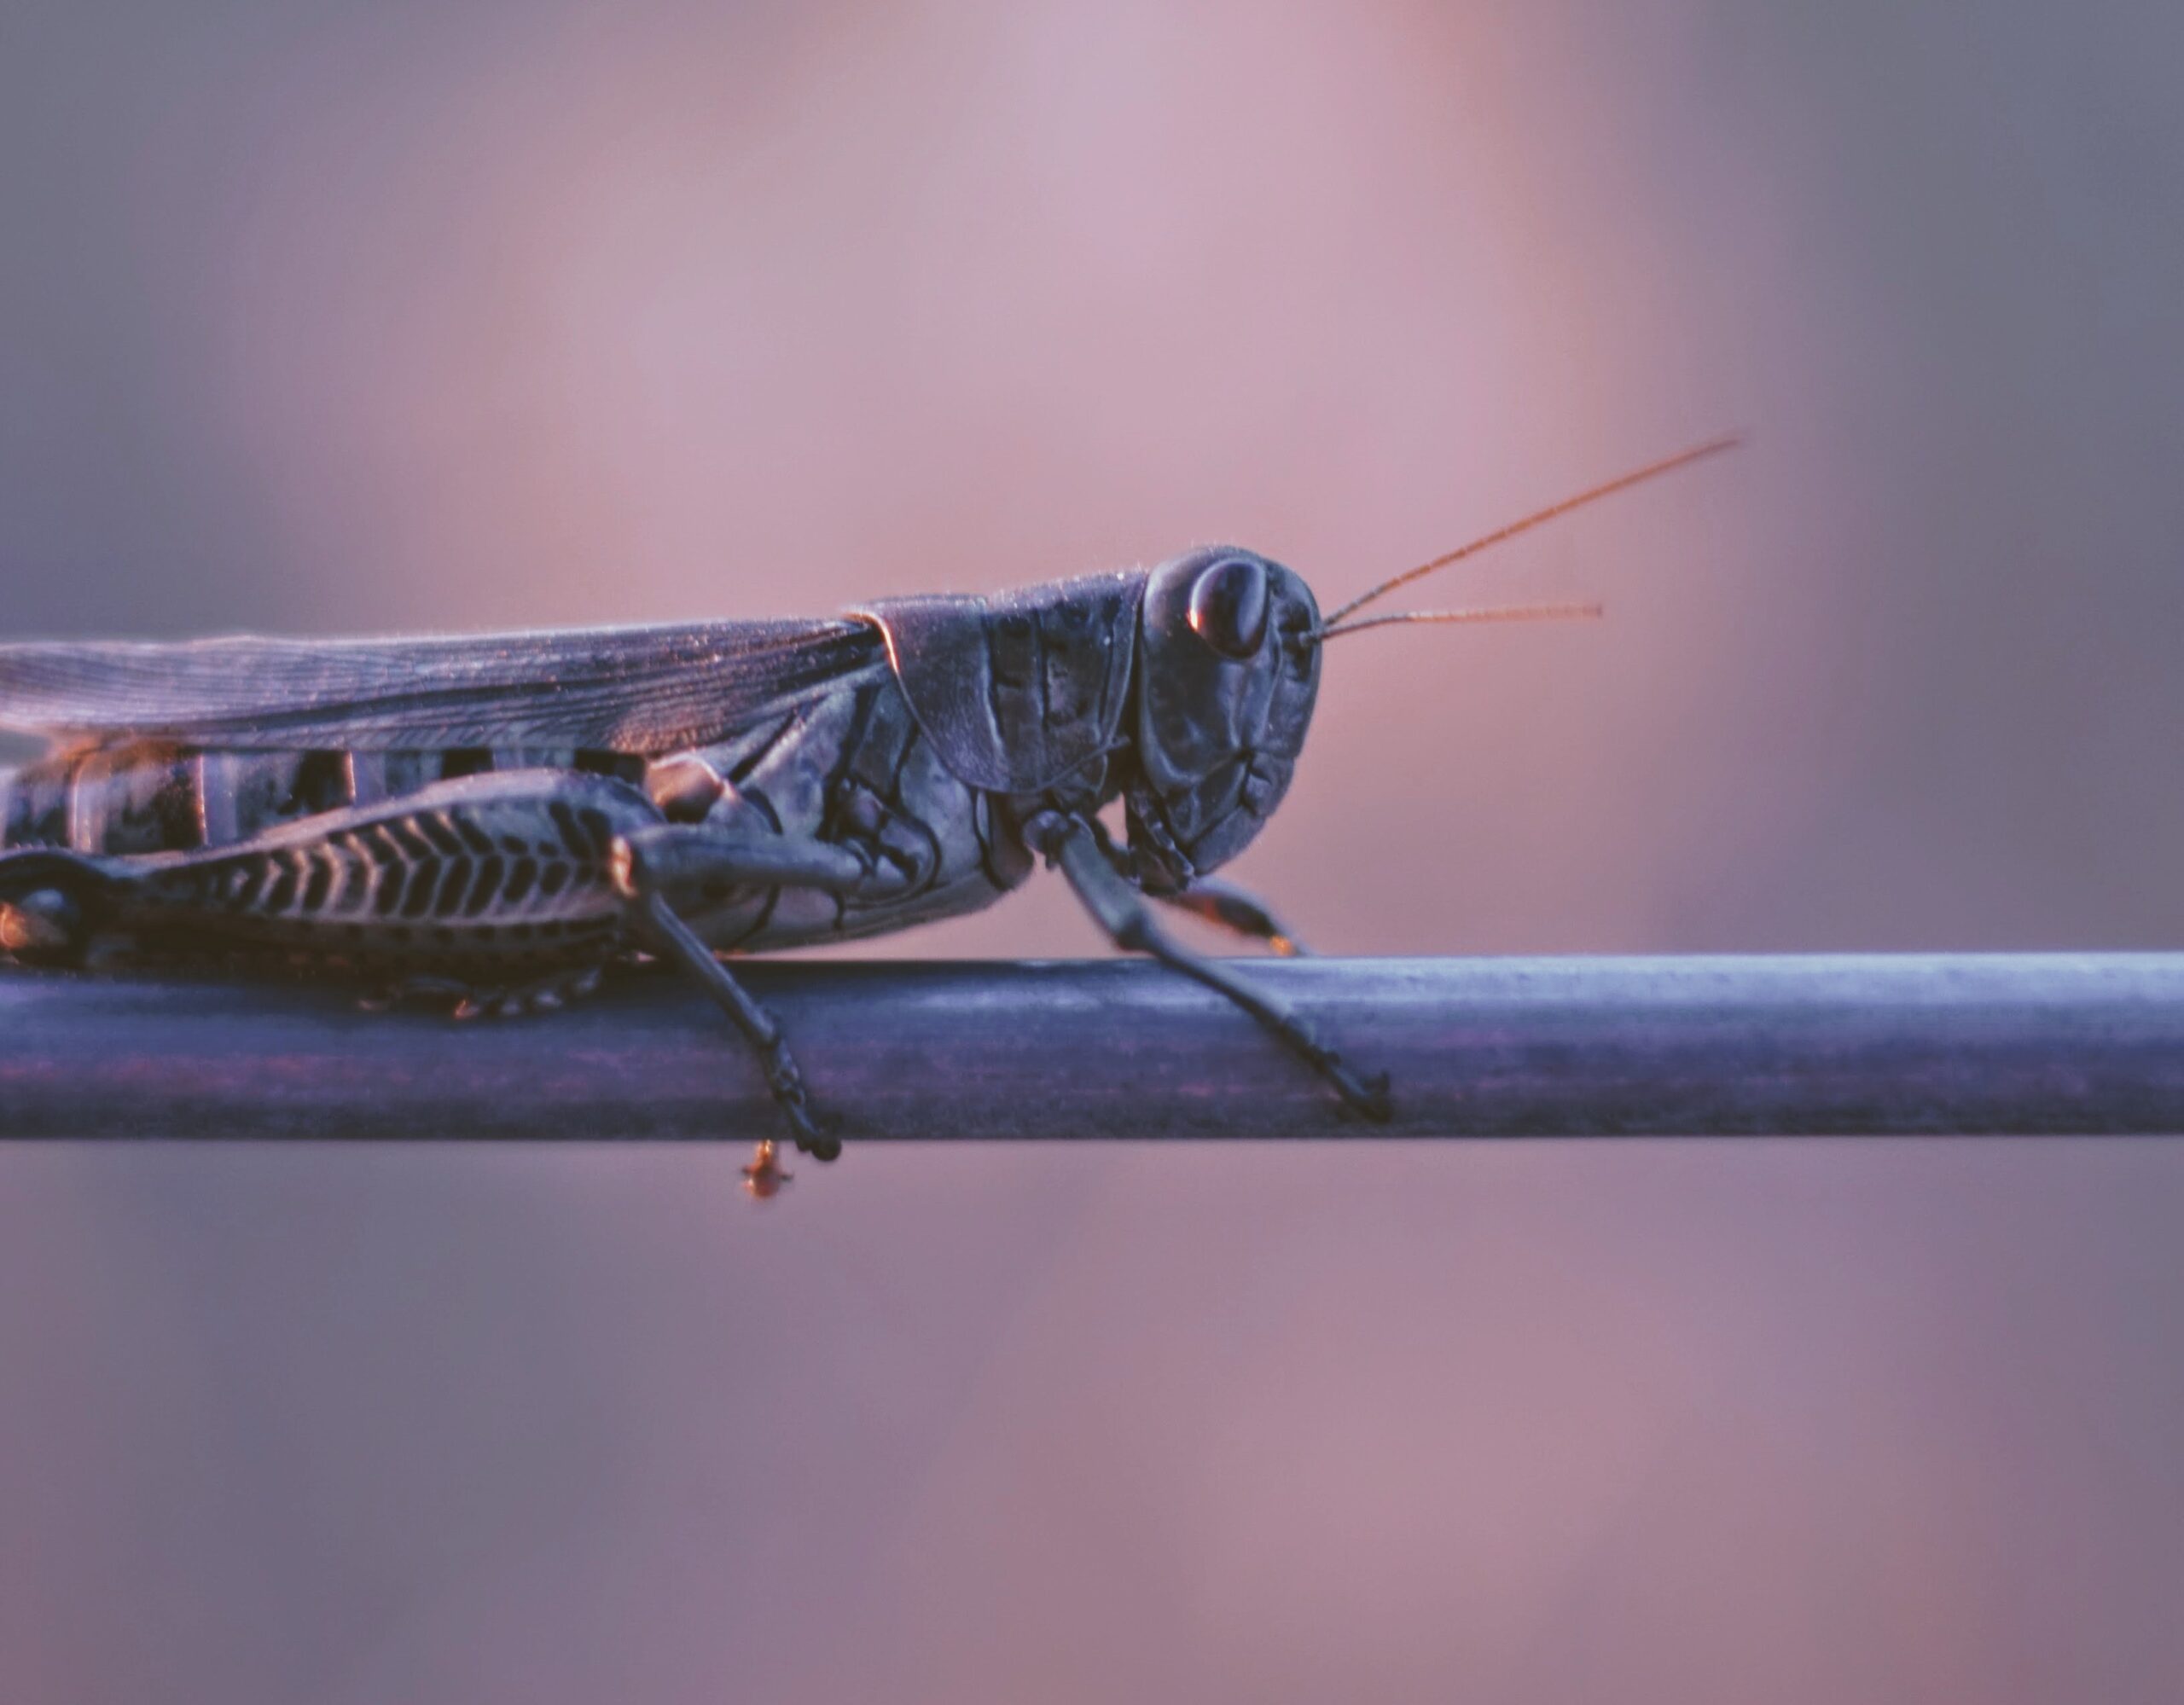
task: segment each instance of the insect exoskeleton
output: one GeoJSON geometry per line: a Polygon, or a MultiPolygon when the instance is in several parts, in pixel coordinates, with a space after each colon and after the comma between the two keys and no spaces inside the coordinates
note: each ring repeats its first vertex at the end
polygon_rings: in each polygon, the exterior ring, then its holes
{"type": "MultiPolygon", "coordinates": [[[[1048,861],[1118,946],[1149,954],[1242,1006],[1363,1117],[1388,1116],[1389,1084],[1352,1066],[1309,1019],[1230,966],[1178,942],[1157,912],[1180,908],[1287,953],[1303,949],[1267,907],[1215,875],[1256,837],[1284,797],[1306,737],[1327,641],[1374,626],[1593,613],[1594,606],[1541,606],[1350,618],[1382,594],[1583,503],[1728,447],[1721,439],[1595,488],[1377,586],[1325,617],[1298,573],[1241,547],[1205,547],[1152,569],[1093,575],[1001,594],[885,599],[839,618],[358,641],[235,637],[176,644],[61,641],[0,644],[0,725],[46,734],[49,756],[0,780],[0,952],[35,963],[119,958],[264,962],[381,981],[468,1012],[545,1010],[589,988],[613,958],[648,954],[688,971],[747,1040],[800,1148],[825,1159],[837,1153],[780,1026],[733,974],[728,956],[889,932],[988,905],[1048,861]],[[1125,830],[1118,844],[1100,815],[1119,801],[1125,830]]],[[[785,1180],[769,1140],[745,1174],[753,1195],[771,1195],[785,1180]]]]}

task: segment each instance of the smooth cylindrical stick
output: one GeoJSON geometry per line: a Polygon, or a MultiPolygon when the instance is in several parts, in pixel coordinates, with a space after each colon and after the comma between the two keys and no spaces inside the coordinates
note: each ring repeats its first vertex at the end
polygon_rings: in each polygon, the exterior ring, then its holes
{"type": "MultiPolygon", "coordinates": [[[[737,972],[782,1021],[822,1119],[845,1140],[1164,1140],[1937,1134],[2148,1134],[2184,1131],[2184,954],[1255,960],[1240,968],[1304,1013],[1360,1065],[1392,1076],[1394,1122],[1363,1122],[1240,1012],[1180,977],[1145,962],[740,962],[737,972]]],[[[783,1133],[756,1062],[704,997],[668,975],[634,970],[590,1000],[551,1014],[459,1024],[431,1013],[363,1013],[338,989],[0,973],[0,1137],[375,1140],[745,1140],[783,1133]]]]}

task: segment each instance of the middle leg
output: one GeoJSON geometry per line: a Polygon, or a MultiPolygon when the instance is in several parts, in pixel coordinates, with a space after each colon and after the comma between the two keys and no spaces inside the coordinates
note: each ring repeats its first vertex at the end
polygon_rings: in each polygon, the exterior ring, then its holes
{"type": "MultiPolygon", "coordinates": [[[[1149,897],[1243,937],[1263,942],[1275,954],[1286,957],[1309,956],[1310,951],[1266,903],[1249,891],[1223,879],[1197,875],[1184,890],[1152,894],[1149,897]]],[[[1101,852],[1118,876],[1135,888],[1131,860],[1096,817],[1086,821],[1101,852]]]]}
{"type": "Polygon", "coordinates": [[[641,942],[694,976],[755,1049],[772,1093],[794,1131],[798,1148],[823,1162],[839,1157],[840,1140],[822,1132],[813,1114],[802,1074],[776,1018],[740,983],[717,953],[691,929],[678,906],[757,885],[802,886],[838,894],[872,893],[875,879],[871,867],[847,849],[816,841],[752,836],[701,825],[667,825],[638,830],[618,838],[609,857],[615,881],[627,898],[641,942]]]}

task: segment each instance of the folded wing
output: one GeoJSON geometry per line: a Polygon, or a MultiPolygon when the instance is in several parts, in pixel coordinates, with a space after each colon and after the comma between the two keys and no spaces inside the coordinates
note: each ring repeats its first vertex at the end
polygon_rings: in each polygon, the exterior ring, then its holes
{"type": "Polygon", "coordinates": [[[319,641],[237,636],[178,643],[40,641],[0,644],[0,725],[83,744],[132,738],[170,739],[197,748],[333,747],[367,750],[563,744],[650,756],[721,739],[758,718],[888,665],[878,628],[860,621],[735,622],[439,637],[319,641]]]}

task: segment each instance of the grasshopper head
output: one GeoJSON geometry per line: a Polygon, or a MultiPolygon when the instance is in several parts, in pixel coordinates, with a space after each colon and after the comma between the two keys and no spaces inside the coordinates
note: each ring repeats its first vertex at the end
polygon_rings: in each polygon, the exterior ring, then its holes
{"type": "Polygon", "coordinates": [[[1319,612],[1310,590],[1295,572],[1247,550],[1223,546],[1198,550],[1160,565],[1149,577],[1140,614],[1136,699],[1137,764],[1125,788],[1129,838],[1141,881],[1156,891],[1173,890],[1232,858],[1247,844],[1284,796],[1309,724],[1317,686],[1319,612]]]}
{"type": "Polygon", "coordinates": [[[1568,498],[1374,586],[1322,619],[1311,592],[1295,573],[1250,551],[1228,546],[1202,549],[1166,563],[1149,574],[1140,610],[1136,677],[1136,766],[1123,784],[1136,875],[1150,891],[1172,891],[1230,859],[1246,845],[1285,793],[1311,716],[1321,643],[1347,633],[1415,623],[1477,623],[1600,614],[1589,602],[1403,613],[1349,619],[1382,596],[1583,506],[1738,445],[1741,435],[1731,434],[1695,446],[1568,498]]]}

